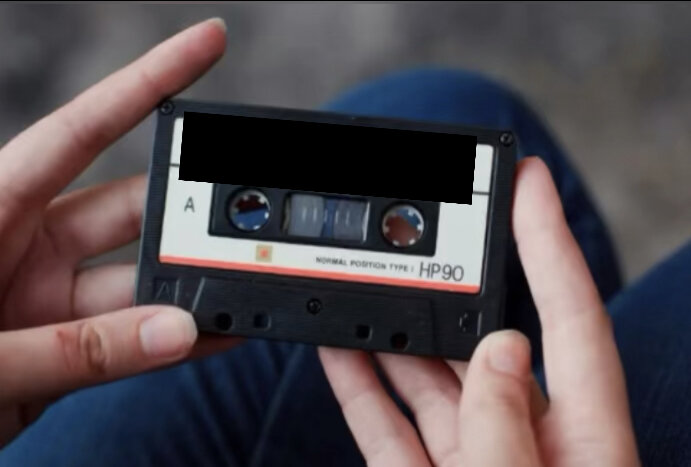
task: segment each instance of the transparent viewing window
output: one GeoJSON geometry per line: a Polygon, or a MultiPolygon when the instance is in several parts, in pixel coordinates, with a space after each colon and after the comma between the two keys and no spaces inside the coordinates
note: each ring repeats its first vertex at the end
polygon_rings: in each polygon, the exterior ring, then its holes
{"type": "Polygon", "coordinates": [[[286,201],[284,223],[283,229],[288,235],[298,237],[332,239],[353,242],[364,242],[366,238],[367,227],[369,214],[369,203],[350,199],[304,194],[291,194],[286,201]]]}

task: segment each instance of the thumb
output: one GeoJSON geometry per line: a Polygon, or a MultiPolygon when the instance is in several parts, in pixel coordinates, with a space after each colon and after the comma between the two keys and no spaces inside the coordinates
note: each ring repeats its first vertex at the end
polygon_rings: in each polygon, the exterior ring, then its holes
{"type": "Polygon", "coordinates": [[[0,333],[0,406],[9,403],[27,402],[39,398],[51,397],[85,386],[128,376],[182,359],[188,354],[197,338],[197,330],[191,314],[177,308],[161,306],[146,306],[133,308],[106,314],[83,320],[35,328],[0,333]]]}
{"type": "Polygon", "coordinates": [[[464,466],[531,466],[540,464],[532,425],[530,404],[531,394],[530,346],[526,338],[516,331],[501,331],[487,336],[477,348],[470,362],[463,384],[459,416],[459,437],[461,458],[464,466]]]}

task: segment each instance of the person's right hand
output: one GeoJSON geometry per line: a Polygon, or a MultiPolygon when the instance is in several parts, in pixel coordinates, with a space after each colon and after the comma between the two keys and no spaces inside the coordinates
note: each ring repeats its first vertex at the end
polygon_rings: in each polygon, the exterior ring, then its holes
{"type": "Polygon", "coordinates": [[[513,212],[513,226],[520,256],[542,323],[545,371],[550,401],[546,402],[531,375],[529,341],[516,331],[502,331],[485,336],[468,363],[380,353],[377,358],[392,383],[414,414],[420,435],[388,396],[364,352],[321,347],[320,354],[326,373],[361,452],[371,467],[435,466],[446,467],[592,466],[633,467],[639,464],[628,404],[624,378],[609,319],[579,248],[566,223],[558,195],[546,165],[536,157],[519,162],[513,212]]]}
{"type": "Polygon", "coordinates": [[[232,346],[237,340],[206,336],[198,340],[196,327],[190,313],[173,307],[153,306],[131,308],[135,281],[135,265],[108,264],[84,269],[82,262],[137,239],[147,190],[145,174],[61,195],[61,191],[103,150],[152,112],[160,101],[181,91],[201,76],[222,56],[225,48],[225,25],[216,19],[193,26],[164,42],[128,66],[112,74],[14,138],[0,150],[0,358],[0,446],[14,436],[44,409],[45,403],[69,391],[166,366],[190,356],[215,352],[232,346]]]}

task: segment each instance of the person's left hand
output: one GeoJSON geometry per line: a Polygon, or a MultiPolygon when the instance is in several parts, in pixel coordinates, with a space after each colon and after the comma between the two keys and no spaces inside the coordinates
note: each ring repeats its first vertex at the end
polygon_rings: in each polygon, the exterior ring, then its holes
{"type": "Polygon", "coordinates": [[[190,314],[174,307],[152,306],[131,308],[135,278],[135,265],[108,265],[83,269],[82,262],[137,239],[147,186],[144,175],[60,195],[61,191],[90,164],[96,155],[145,118],[162,100],[179,92],[203,75],[223,54],[225,47],[225,27],[220,20],[210,20],[192,27],[166,41],[27,129],[0,149],[0,273],[0,446],[24,428],[44,407],[46,402],[74,389],[127,376],[180,361],[190,355],[199,355],[227,348],[236,340],[214,337],[197,340],[197,331],[190,314]]]}

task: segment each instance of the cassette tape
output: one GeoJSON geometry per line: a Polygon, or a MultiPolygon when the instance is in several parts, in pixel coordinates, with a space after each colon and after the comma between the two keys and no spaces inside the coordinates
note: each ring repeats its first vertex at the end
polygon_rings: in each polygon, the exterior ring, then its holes
{"type": "Polygon", "coordinates": [[[510,132],[400,119],[245,105],[210,103],[173,99],[159,105],[142,232],[135,297],[135,304],[171,303],[191,312],[200,331],[239,336],[466,360],[484,335],[504,326],[505,263],[510,237],[509,225],[516,141],[510,132]]]}

